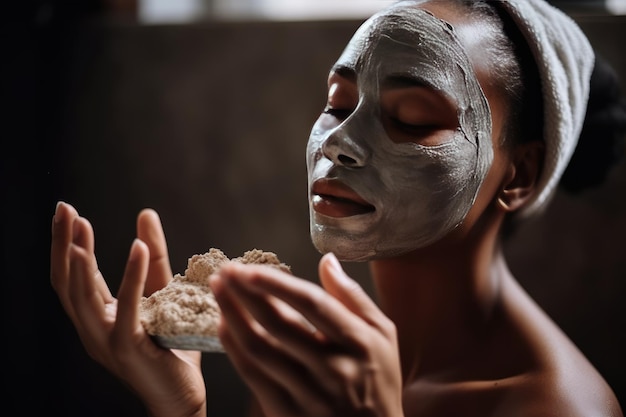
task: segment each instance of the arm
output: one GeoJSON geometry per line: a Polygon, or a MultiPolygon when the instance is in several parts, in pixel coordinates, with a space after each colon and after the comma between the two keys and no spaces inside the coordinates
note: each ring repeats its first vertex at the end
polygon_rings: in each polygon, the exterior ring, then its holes
{"type": "Polygon", "coordinates": [[[112,295],[102,275],[98,269],[94,251],[94,235],[90,223],[79,215],[73,207],[64,203],[59,203],[53,221],[51,255],[51,282],[65,310],[75,327],[86,350],[91,357],[124,382],[139,396],[152,416],[204,416],[206,412],[206,393],[200,366],[200,353],[162,349],[154,344],[139,321],[139,302],[144,291],[148,294],[166,285],[171,276],[166,243],[158,215],[153,210],[144,210],[139,214],[137,222],[137,238],[132,244],[123,279],[116,299],[112,295]]]}
{"type": "Polygon", "coordinates": [[[222,310],[223,319],[220,325],[220,336],[228,355],[241,375],[250,387],[265,415],[274,417],[285,416],[375,416],[402,417],[402,385],[395,326],[378,308],[357,283],[345,274],[334,256],[327,255],[320,261],[320,277],[324,288],[274,269],[256,265],[226,264],[210,281],[222,310]]]}

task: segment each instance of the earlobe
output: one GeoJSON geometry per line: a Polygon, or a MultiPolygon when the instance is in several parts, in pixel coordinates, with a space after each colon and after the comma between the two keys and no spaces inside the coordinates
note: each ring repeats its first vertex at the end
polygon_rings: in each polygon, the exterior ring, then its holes
{"type": "Polygon", "coordinates": [[[541,170],[544,152],[544,146],[542,142],[538,141],[534,141],[518,146],[515,151],[513,157],[507,170],[507,174],[503,181],[503,185],[497,199],[497,204],[499,208],[507,212],[512,212],[521,208],[535,192],[541,170]]]}

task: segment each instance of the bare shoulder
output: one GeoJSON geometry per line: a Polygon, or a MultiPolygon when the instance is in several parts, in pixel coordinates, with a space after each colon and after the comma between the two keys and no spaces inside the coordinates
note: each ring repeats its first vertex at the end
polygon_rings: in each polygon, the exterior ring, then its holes
{"type": "Polygon", "coordinates": [[[601,380],[597,380],[596,375],[582,375],[576,376],[547,372],[528,373],[497,380],[484,380],[449,382],[426,380],[417,380],[405,390],[404,400],[405,416],[410,417],[426,416],[431,417],[462,415],[468,417],[558,417],[562,416],[575,417],[624,417],[612,390],[601,380]]]}
{"type": "Polygon", "coordinates": [[[431,374],[417,377],[405,387],[404,405],[406,417],[426,416],[430,417],[462,415],[468,417],[623,417],[623,413],[614,393],[605,380],[584,355],[547,315],[530,298],[518,285],[512,284],[504,288],[504,297],[488,336],[464,347],[464,356],[455,365],[431,374]]]}

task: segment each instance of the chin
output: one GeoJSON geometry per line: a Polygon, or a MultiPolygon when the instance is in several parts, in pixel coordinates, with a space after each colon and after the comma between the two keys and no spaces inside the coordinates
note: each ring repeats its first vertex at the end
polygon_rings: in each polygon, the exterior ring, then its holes
{"type": "Polygon", "coordinates": [[[380,239],[371,240],[344,233],[346,232],[336,233],[326,231],[312,231],[311,236],[312,241],[316,249],[323,254],[331,252],[341,261],[350,262],[365,262],[384,258],[388,258],[403,255],[417,248],[405,246],[400,248],[396,247],[390,247],[384,248],[379,245],[380,239]]]}
{"type": "Polygon", "coordinates": [[[316,249],[323,254],[331,252],[341,261],[352,262],[363,262],[386,258],[391,258],[404,255],[416,250],[427,247],[438,240],[421,235],[420,239],[410,236],[401,237],[395,234],[395,238],[391,240],[374,233],[352,233],[345,230],[324,226],[312,221],[311,228],[311,239],[316,249]]]}
{"type": "Polygon", "coordinates": [[[377,254],[371,245],[365,245],[359,240],[349,236],[346,236],[345,232],[340,235],[326,231],[324,232],[319,232],[312,231],[311,236],[312,241],[316,249],[323,254],[332,252],[340,261],[353,262],[362,262],[371,260],[375,258],[377,254]]]}

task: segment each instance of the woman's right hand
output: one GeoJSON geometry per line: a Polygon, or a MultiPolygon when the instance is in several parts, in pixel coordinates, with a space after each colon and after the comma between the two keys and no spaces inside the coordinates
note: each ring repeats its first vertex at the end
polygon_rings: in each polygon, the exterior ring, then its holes
{"type": "Polygon", "coordinates": [[[139,320],[139,304],[142,295],[148,295],[166,285],[172,277],[165,238],[158,214],[150,209],[143,210],[137,218],[137,238],[132,244],[123,279],[116,299],[111,293],[97,266],[94,250],[94,234],[90,223],[79,215],[71,205],[61,202],[57,206],[53,220],[51,254],[51,282],[65,310],[75,327],[88,354],[136,392],[152,416],[204,416],[206,412],[206,392],[200,364],[200,352],[169,350],[158,347],[149,337],[139,320]]]}

